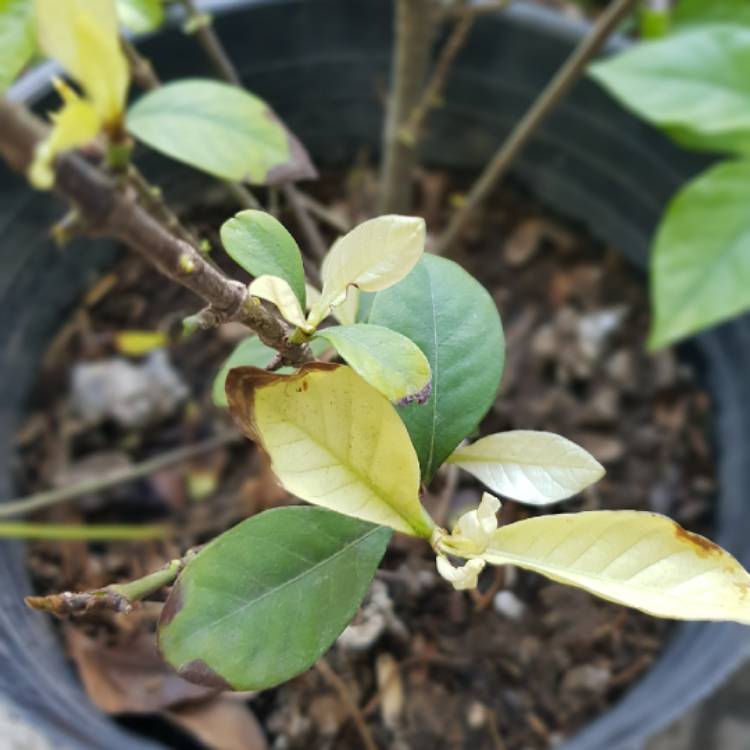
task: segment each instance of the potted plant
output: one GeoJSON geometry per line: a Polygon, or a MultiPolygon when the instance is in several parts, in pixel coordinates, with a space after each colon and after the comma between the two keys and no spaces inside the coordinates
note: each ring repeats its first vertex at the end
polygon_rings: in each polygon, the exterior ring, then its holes
{"type": "MultiPolygon", "coordinates": [[[[250,60],[241,63],[240,69],[255,90],[274,103],[292,130],[301,136],[320,164],[340,159],[354,146],[364,142],[375,142],[378,137],[375,97],[357,76],[370,80],[375,63],[385,61],[388,20],[382,18],[381,8],[365,3],[321,2],[309,5],[293,3],[243,5],[224,16],[217,15],[218,32],[227,31],[226,40],[230,49],[241,41],[247,45],[246,28],[236,21],[241,18],[252,17],[251,33],[256,34],[250,60]],[[303,35],[293,50],[300,55],[301,64],[290,68],[282,80],[275,66],[278,60],[290,64],[289,47],[280,43],[288,37],[288,20],[292,19],[292,28],[307,29],[313,14],[315,18],[325,17],[331,21],[325,28],[329,49],[343,49],[360,63],[350,66],[351,85],[347,120],[341,120],[342,105],[332,106],[338,97],[347,96],[346,81],[341,80],[341,89],[328,88],[325,100],[317,90],[303,85],[312,73],[305,56],[319,47],[320,39],[314,41],[303,35]],[[300,106],[300,90],[314,93],[313,101],[304,103],[295,114],[292,104],[300,106]],[[348,32],[352,28],[368,28],[367,39],[353,39],[348,32]],[[378,53],[362,57],[361,51],[364,42],[378,53]],[[272,82],[280,86],[279,96],[273,96],[272,82]],[[337,129],[327,125],[336,121],[341,127],[337,129]],[[365,25],[362,13],[370,14],[365,25]],[[373,29],[380,29],[382,33],[375,36],[373,29]],[[287,91],[288,100],[284,101],[283,90],[287,91]],[[356,23],[350,19],[357,13],[356,23]]],[[[636,161],[629,158],[631,147],[643,153],[675,154],[653,134],[622,115],[590,88],[581,87],[564,105],[556,119],[551,119],[540,132],[540,142],[536,149],[530,148],[520,162],[519,173],[538,194],[556,208],[587,222],[596,235],[615,242],[633,254],[644,253],[644,241],[657,215],[664,196],[673,186],[672,180],[649,183],[654,196],[653,202],[646,200],[640,190],[632,188],[629,180],[622,180],[623,173],[640,175],[640,168],[652,169],[647,159],[636,161]],[[627,134],[636,133],[643,136],[634,146],[625,135],[617,142],[609,133],[601,134],[599,122],[590,127],[584,118],[585,130],[581,126],[581,111],[576,104],[577,100],[585,103],[585,110],[590,113],[592,102],[605,113],[611,113],[617,122],[627,123],[627,134]],[[604,144],[609,160],[603,168],[602,162],[591,156],[592,144],[604,144]],[[582,157],[576,146],[573,132],[579,137],[592,136],[593,140],[585,140],[588,150],[582,157]],[[570,125],[569,141],[552,149],[547,140],[557,141],[570,125]],[[612,141],[622,150],[618,155],[619,169],[613,170],[612,141]],[[607,192],[602,191],[603,184],[611,179],[616,181],[607,192]],[[632,222],[631,208],[637,210],[638,222],[632,222]],[[564,174],[567,178],[564,184],[560,177],[564,174]]],[[[514,101],[511,97],[493,96],[489,99],[493,106],[487,106],[480,93],[487,91],[492,77],[486,77],[486,69],[507,61],[488,58],[488,51],[502,49],[502,55],[511,59],[520,76],[525,71],[526,79],[513,77],[513,89],[519,91],[519,81],[527,80],[530,92],[535,90],[534,78],[551,72],[537,67],[532,75],[530,66],[523,65],[530,50],[520,53],[530,41],[545,40],[534,60],[552,64],[567,51],[567,41],[576,36],[569,26],[560,26],[548,16],[527,15],[523,10],[519,15],[497,19],[484,29],[478,27],[466,54],[458,61],[451,81],[454,88],[446,90],[447,105],[440,111],[426,147],[426,159],[454,167],[473,167],[488,154],[488,136],[500,121],[518,114],[514,109],[523,109],[529,96],[521,96],[514,101]],[[483,44],[482,35],[499,33],[504,35],[510,43],[499,47],[483,44]],[[462,139],[455,138],[456,133],[461,133],[462,139]],[[450,150],[443,146],[451,142],[450,150]],[[476,108],[476,116],[470,114],[476,108]]],[[[572,742],[572,747],[614,747],[618,737],[628,742],[657,726],[677,710],[675,706],[662,707],[660,703],[670,691],[664,687],[674,679],[686,680],[686,674],[672,668],[669,660],[680,658],[681,649],[696,648],[692,658],[681,657],[684,670],[695,670],[704,680],[690,682],[696,686],[693,698],[710,687],[705,665],[712,664],[710,673],[720,679],[737,660],[744,642],[744,631],[728,627],[725,637],[717,639],[709,626],[691,626],[684,629],[671,646],[671,650],[657,668],[611,713],[572,742]],[[709,641],[717,651],[703,647],[709,641]]],[[[717,400],[726,407],[719,424],[719,433],[726,465],[721,501],[729,518],[740,507],[733,504],[739,496],[741,476],[733,477],[731,471],[742,471],[732,456],[732,440],[747,429],[742,411],[731,408],[742,391],[741,369],[724,366],[722,342],[742,335],[743,324],[739,322],[706,338],[708,350],[711,354],[706,363],[717,400]]],[[[266,406],[274,412],[273,389],[299,381],[299,392],[314,391],[321,385],[311,381],[351,377],[347,368],[325,367],[303,368],[301,376],[291,376],[292,380],[276,380],[276,376],[262,376],[256,371],[237,371],[229,377],[229,395],[237,415],[246,430],[261,441],[273,457],[276,439],[269,434],[270,424],[259,417],[259,393],[266,399],[266,406]]],[[[56,274],[54,284],[40,286],[32,265],[40,262],[35,258],[13,276],[15,283],[9,291],[9,309],[23,300],[28,311],[19,316],[19,322],[9,334],[6,357],[18,367],[23,363],[12,346],[15,337],[23,336],[27,343],[33,330],[48,330],[51,315],[57,314],[57,309],[48,304],[46,313],[39,315],[38,306],[28,307],[29,289],[20,282],[30,279],[35,296],[49,303],[56,295],[68,298],[78,290],[78,282],[62,290],[56,274]]],[[[458,580],[455,570],[447,566],[447,555],[466,553],[471,561],[485,552],[465,546],[473,541],[461,532],[473,518],[466,520],[451,537],[441,532],[436,534],[428,521],[411,507],[405,512],[398,511],[389,525],[405,524],[419,535],[429,537],[443,564],[445,575],[461,585],[472,582],[480,566],[471,564],[463,572],[464,579],[458,580]]],[[[70,712],[72,716],[90,716],[88,705],[78,704],[72,692],[55,706],[50,693],[43,696],[48,713],[40,712],[40,717],[47,716],[50,736],[74,736],[80,744],[87,742],[92,746],[106,742],[110,746],[127,746],[129,740],[112,738],[111,730],[97,719],[86,723],[86,729],[76,728],[72,734],[68,728],[72,720],[63,714],[70,712]]],[[[274,282],[266,280],[250,291],[254,296],[272,299],[283,313],[296,324],[299,332],[289,340],[289,349],[282,348],[281,355],[289,364],[299,364],[296,346],[303,345],[315,332],[316,327],[337,295],[323,286],[323,301],[310,317],[303,317],[285,290],[274,282]]],[[[178,50],[186,41],[175,32],[150,42],[154,46],[145,48],[159,70],[174,71],[173,66],[185,60],[178,50]],[[169,50],[167,43],[176,45],[169,50]]],[[[202,656],[191,655],[191,659],[175,658],[178,666],[191,665],[184,673],[203,682],[227,681],[234,687],[260,687],[261,683],[243,681],[245,677],[215,675],[215,666],[207,669],[202,656]]],[[[190,580],[190,571],[199,571],[211,555],[199,553],[195,558],[183,558],[160,573],[157,581],[152,578],[146,588],[171,581],[184,566],[186,582],[190,580]]],[[[273,320],[264,318],[260,308],[246,313],[256,328],[261,327],[268,343],[279,342],[273,320]]],[[[41,695],[36,689],[39,678],[21,668],[20,659],[32,659],[30,649],[14,650],[12,658],[18,660],[9,675],[26,673],[25,679],[35,695],[41,695]]],[[[137,599],[133,588],[110,588],[103,590],[111,599],[106,606],[128,605],[131,598],[137,599]]],[[[399,302],[398,295],[386,303],[384,298],[375,301],[373,314],[386,325],[397,326],[387,320],[399,302]]],[[[729,524],[725,530],[720,525],[720,540],[731,551],[741,556],[743,551],[736,541],[739,532],[737,524],[729,524]]],[[[199,257],[188,254],[178,257],[172,272],[187,278],[195,272],[199,257]]],[[[397,401],[405,396],[422,400],[430,396],[423,380],[410,384],[404,393],[390,394],[397,401]]],[[[174,591],[163,620],[166,629],[177,617],[185,604],[174,591]]],[[[414,236],[420,236],[419,222],[408,222],[403,225],[406,249],[399,256],[408,255],[414,236]]],[[[225,246],[241,260],[248,254],[231,239],[232,225],[226,229],[225,246]]],[[[282,481],[298,495],[311,499],[317,491],[297,485],[281,476],[282,481]]],[[[43,183],[52,162],[42,150],[37,181],[43,183]]],[[[10,204],[16,215],[30,199],[27,192],[13,192],[20,197],[10,204]]],[[[343,383],[337,381],[334,390],[343,394],[348,389],[361,387],[359,380],[343,383]]],[[[384,291],[370,281],[358,278],[354,281],[365,291],[384,291]]],[[[80,256],[75,258],[74,276],[84,271],[87,258],[80,256]]],[[[275,234],[279,243],[287,242],[286,235],[273,225],[268,231],[275,234]]],[[[188,322],[188,326],[205,325],[210,312],[188,322]]],[[[243,262],[252,273],[262,279],[269,274],[250,267],[255,260],[243,262]]],[[[116,171],[120,155],[114,148],[108,155],[116,171]]],[[[8,225],[23,233],[26,226],[17,218],[8,225]]],[[[21,611],[11,602],[5,610],[8,617],[21,611]]],[[[682,159],[687,172],[695,167],[683,157],[676,157],[677,162],[682,159]]],[[[455,454],[458,463],[470,461],[470,455],[455,454]]],[[[266,532],[271,536],[288,532],[287,527],[266,532]]],[[[15,686],[19,704],[23,704],[25,694],[15,686]]],[[[34,633],[44,633],[37,619],[32,627],[34,633]]],[[[154,139],[141,128],[140,137],[147,142],[154,139]]],[[[129,224],[119,236],[128,242],[127,232],[133,227],[129,224]]],[[[9,621],[9,628],[18,633],[17,621],[9,621]]],[[[82,606],[87,606],[93,599],[85,594],[82,606]]],[[[9,386],[19,387],[20,373],[9,386]]],[[[338,343],[339,352],[345,356],[345,344],[338,343]]],[[[287,460],[277,455],[275,459],[277,466],[287,460]]],[[[356,395],[358,399],[369,399],[368,392],[356,395]]],[[[69,222],[61,227],[61,233],[72,228],[69,222]]],[[[353,235],[359,248],[367,244],[353,235]]],[[[321,72],[330,63],[318,62],[321,72]]],[[[366,520],[385,520],[369,514],[366,520]]],[[[177,649],[187,641],[178,637],[177,649]]],[[[31,358],[32,348],[27,348],[24,355],[31,358]]],[[[36,200],[28,210],[37,211],[36,200]]],[[[322,329],[321,336],[335,336],[322,329]]],[[[230,308],[232,299],[222,299],[230,308]]],[[[322,275],[330,285],[331,276],[322,275]]],[[[81,183],[74,183],[71,188],[78,189],[81,183]]],[[[388,281],[401,281],[402,275],[388,281]]],[[[169,143],[160,145],[167,152],[169,143]]],[[[344,290],[351,280],[344,279],[344,290]]],[[[68,599],[62,606],[72,606],[68,599]]],[[[21,183],[12,183],[14,190],[21,183]]],[[[296,671],[294,667],[284,677],[296,671]]],[[[19,594],[13,593],[15,603],[19,594]]]]}

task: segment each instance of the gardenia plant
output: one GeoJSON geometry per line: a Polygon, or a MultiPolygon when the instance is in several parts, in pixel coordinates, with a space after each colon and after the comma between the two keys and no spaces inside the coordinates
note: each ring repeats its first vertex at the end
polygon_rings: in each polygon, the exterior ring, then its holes
{"type": "Polygon", "coordinates": [[[474,588],[486,565],[515,565],[659,617],[750,622],[750,576],[728,552],[663,516],[648,512],[604,511],[542,515],[499,526],[497,495],[536,507],[557,504],[600,479],[605,471],[591,455],[565,438],[545,432],[521,430],[489,435],[467,443],[495,400],[504,364],[504,338],[495,304],[485,289],[453,261],[425,253],[425,223],[418,217],[388,214],[363,222],[335,242],[322,263],[320,288],[306,282],[301,254],[294,238],[272,215],[256,209],[243,210],[224,223],[220,234],[226,252],[255,279],[248,285],[223,277],[188,240],[158,221],[168,210],[137,178],[130,163],[130,137],[222,179],[267,184],[312,170],[302,148],[264,102],[237,87],[200,80],[177,82],[152,90],[125,112],[124,96],[129,84],[111,0],[36,0],[34,5],[39,42],[81,86],[83,97],[59,83],[64,104],[44,138],[27,136],[28,115],[0,101],[0,150],[38,188],[53,187],[77,203],[76,221],[121,240],[206,300],[209,306],[187,321],[188,332],[232,319],[244,322],[258,334],[241,343],[217,376],[213,391],[217,404],[228,407],[238,426],[268,457],[278,481],[291,494],[313,505],[273,509],[256,515],[145,578],[90,592],[32,599],[31,605],[62,614],[105,606],[126,612],[134,602],[174,582],[157,627],[160,653],[187,680],[241,691],[272,687],[307,669],[331,646],[361,604],[393,532],[420,538],[432,549],[438,573],[457,589],[474,588]],[[488,490],[478,507],[462,514],[450,530],[438,526],[421,502],[425,489],[445,463],[472,473],[488,490]],[[89,149],[89,161],[70,150],[79,145],[89,149]],[[86,206],[92,192],[97,195],[97,211],[86,206]]]}

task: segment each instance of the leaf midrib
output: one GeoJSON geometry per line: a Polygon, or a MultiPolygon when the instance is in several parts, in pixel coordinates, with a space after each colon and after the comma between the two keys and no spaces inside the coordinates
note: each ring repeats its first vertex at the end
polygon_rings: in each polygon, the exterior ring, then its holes
{"type": "Polygon", "coordinates": [[[269,596],[278,592],[302,579],[334,561],[353,547],[359,544],[381,530],[381,526],[375,526],[332,554],[274,588],[267,590],[262,594],[216,620],[191,633],[191,638],[196,637],[208,630],[219,627],[226,620],[232,618],[242,613],[249,608],[254,606],[269,596]]]}

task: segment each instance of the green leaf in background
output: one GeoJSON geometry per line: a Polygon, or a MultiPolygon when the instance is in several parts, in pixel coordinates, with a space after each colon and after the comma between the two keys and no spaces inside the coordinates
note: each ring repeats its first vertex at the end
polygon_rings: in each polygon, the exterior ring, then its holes
{"type": "MultiPolygon", "coordinates": [[[[237,367],[250,366],[265,368],[271,361],[276,353],[274,349],[265,345],[257,336],[250,336],[239,343],[224,363],[214,379],[212,387],[212,399],[215,405],[219,407],[227,408],[228,404],[225,389],[226,378],[230,370],[237,367]]],[[[309,344],[314,356],[318,357],[329,348],[328,342],[318,339],[313,339],[309,344]]],[[[283,367],[276,371],[283,374],[293,372],[293,367],[283,367]]]]}
{"type": "Polygon", "coordinates": [[[390,530],[320,508],[292,507],[269,510],[245,521],[216,538],[185,567],[167,601],[159,623],[158,636],[161,654],[185,679],[201,684],[238,690],[268,689],[308,669],[330,646],[353,617],[366,592],[391,536],[390,530]]]}
{"type": "Polygon", "coordinates": [[[672,24],[677,30],[688,29],[700,24],[723,22],[750,26],[750,2],[746,0],[678,0],[672,11],[672,24]]]}
{"type": "Polygon", "coordinates": [[[163,24],[165,15],[164,10],[163,0],[116,0],[116,9],[120,24],[130,31],[136,34],[146,33],[155,31],[163,24]]]}
{"type": "Polygon", "coordinates": [[[504,363],[504,339],[500,319],[493,300],[482,285],[453,261],[426,254],[403,281],[377,294],[370,313],[370,323],[384,326],[403,334],[417,344],[427,357],[432,370],[432,394],[425,405],[412,404],[398,408],[419,457],[423,478],[427,481],[462,440],[474,429],[493,403],[497,393],[504,363]]]}
{"type": "Polygon", "coordinates": [[[721,162],[686,185],[671,202],[658,230],[651,254],[651,292],[653,320],[649,344],[654,350],[750,309],[750,160],[721,162]]]}
{"type": "MultiPolygon", "coordinates": [[[[220,369],[214,380],[212,388],[212,400],[216,406],[227,408],[228,404],[225,392],[225,383],[228,373],[232,368],[244,366],[266,367],[271,361],[276,353],[274,349],[265,345],[257,336],[251,336],[239,343],[220,369]]],[[[286,368],[289,372],[292,368],[286,368]]]]}
{"type": "Polygon", "coordinates": [[[315,337],[327,340],[348,364],[364,379],[394,403],[416,401],[423,404],[430,395],[431,373],[429,362],[418,346],[405,336],[382,326],[367,324],[354,324],[327,328],[318,331],[315,337]]]}
{"type": "Polygon", "coordinates": [[[292,236],[280,222],[269,213],[256,210],[245,210],[238,213],[222,225],[220,232],[222,242],[226,251],[236,263],[253,276],[271,275],[282,278],[291,286],[303,310],[306,304],[305,280],[302,259],[298,245],[292,236]]]}
{"type": "Polygon", "coordinates": [[[750,28],[721,25],[710,25],[661,40],[643,43],[606,61],[590,66],[590,74],[625,106],[647,121],[666,130],[678,142],[692,148],[717,151],[750,153],[750,28]]]}
{"type": "Polygon", "coordinates": [[[303,147],[278,119],[267,103],[246,91],[224,83],[200,79],[184,79],[161,87],[143,96],[129,109],[126,126],[136,138],[166,155],[220,178],[238,182],[245,181],[255,184],[273,184],[314,177],[316,173],[303,147]]]}
{"type": "Polygon", "coordinates": [[[33,0],[0,0],[0,93],[4,92],[14,81],[17,76],[30,61],[36,49],[35,35],[32,15],[33,7],[33,0]]]}

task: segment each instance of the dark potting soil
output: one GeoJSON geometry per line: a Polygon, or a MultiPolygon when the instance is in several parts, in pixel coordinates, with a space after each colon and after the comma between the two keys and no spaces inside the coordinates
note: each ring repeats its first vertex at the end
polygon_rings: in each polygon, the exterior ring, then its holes
{"type": "MultiPolygon", "coordinates": [[[[548,749],[608,708],[658,657],[671,625],[513,568],[486,569],[477,592],[458,593],[437,575],[433,556],[426,544],[396,535],[361,612],[319,666],[280,687],[242,701],[189,686],[163,666],[153,652],[153,630],[162,604],[149,601],[129,615],[100,615],[61,624],[61,635],[92,699],[106,712],[130,715],[129,728],[158,735],[171,746],[189,747],[187,735],[216,748],[230,736],[249,750],[265,748],[349,750],[364,746],[351,704],[380,748],[548,749]],[[131,716],[156,713],[180,730],[131,716]]],[[[650,356],[644,349],[649,314],[644,282],[615,251],[592,240],[586,232],[556,220],[517,187],[499,192],[459,248],[455,258],[487,286],[501,311],[507,339],[507,363],[498,399],[478,430],[482,434],[515,428],[553,430],[583,445],[605,465],[608,474],[601,482],[550,512],[601,509],[646,509],[668,514],[692,530],[707,532],[715,484],[709,438],[710,404],[690,368],[669,351],[650,356]]],[[[96,276],[49,348],[26,424],[19,435],[18,484],[28,492],[92,477],[204,438],[227,427],[228,416],[211,404],[210,387],[217,368],[244,332],[233,325],[183,341],[176,335],[181,318],[197,309],[195,298],[152,273],[137,259],[126,255],[114,268],[96,276]],[[136,420],[116,412],[87,422],[74,409],[71,383],[80,367],[118,358],[116,332],[142,329],[170,332],[166,361],[152,363],[159,386],[182,392],[182,399],[163,398],[136,420]]],[[[39,593],[88,589],[139,576],[246,517],[275,505],[296,502],[279,488],[252,444],[236,441],[196,459],[106,491],[94,492],[38,515],[41,520],[64,522],[131,523],[168,520],[177,530],[166,540],[131,543],[37,543],[29,545],[29,565],[39,593]]],[[[362,170],[327,179],[313,189],[338,214],[355,222],[367,217],[372,175],[362,170]]],[[[483,489],[467,475],[440,473],[426,500],[439,522],[448,523],[460,510],[477,505],[483,489]]],[[[432,227],[440,226],[462,183],[440,172],[422,173],[417,210],[432,227]]],[[[187,214],[191,227],[214,242],[216,261],[242,279],[220,251],[215,230],[233,209],[201,206],[187,214]]],[[[507,523],[535,512],[505,500],[500,519],[507,523]]]]}

